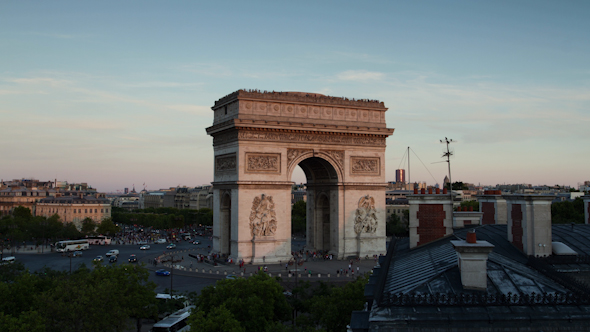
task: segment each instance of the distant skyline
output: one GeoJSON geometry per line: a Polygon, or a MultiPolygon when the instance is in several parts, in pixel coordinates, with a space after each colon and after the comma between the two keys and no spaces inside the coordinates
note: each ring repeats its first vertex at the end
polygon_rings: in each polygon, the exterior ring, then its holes
{"type": "MultiPolygon", "coordinates": [[[[0,177],[4,180],[27,178],[87,183],[105,193],[127,188],[152,189],[209,184],[213,179],[213,140],[204,130],[214,122],[211,107],[217,99],[239,89],[316,92],[339,97],[376,99],[385,102],[387,126],[396,130],[387,140],[386,179],[392,182],[409,145],[431,172],[412,156],[411,180],[440,185],[447,174],[447,163],[440,163],[445,146],[438,141],[447,137],[453,139],[452,180],[480,184],[521,183],[574,186],[589,179],[590,108],[590,1],[437,1],[392,1],[356,2],[350,1],[254,2],[133,1],[125,2],[33,1],[0,3],[0,177]]],[[[291,179],[298,183],[306,181],[300,170],[291,179]]]]}

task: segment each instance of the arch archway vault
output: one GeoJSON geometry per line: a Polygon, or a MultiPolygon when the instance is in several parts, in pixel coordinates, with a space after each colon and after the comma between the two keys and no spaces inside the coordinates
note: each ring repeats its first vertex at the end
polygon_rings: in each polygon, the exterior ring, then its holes
{"type": "Polygon", "coordinates": [[[382,102],[370,100],[357,100],[298,92],[264,92],[239,90],[218,100],[212,108],[214,112],[214,124],[206,130],[213,138],[215,163],[213,188],[214,198],[213,252],[255,263],[285,262],[291,258],[291,175],[298,164],[307,176],[307,249],[329,252],[341,259],[351,256],[363,256],[385,253],[385,188],[385,159],[386,139],[394,130],[386,127],[385,116],[387,109],[382,102]]]}

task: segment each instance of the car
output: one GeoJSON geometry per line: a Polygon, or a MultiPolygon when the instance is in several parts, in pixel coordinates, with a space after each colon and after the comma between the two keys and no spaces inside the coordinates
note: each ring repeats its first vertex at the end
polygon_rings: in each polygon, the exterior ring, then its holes
{"type": "Polygon", "coordinates": [[[137,258],[137,256],[133,254],[131,255],[130,256],[128,260],[130,263],[134,263],[138,261],[137,258]]]}
{"type": "Polygon", "coordinates": [[[109,258],[109,263],[112,263],[117,262],[117,256],[115,255],[111,255],[109,258]]]}
{"type": "Polygon", "coordinates": [[[99,256],[101,255],[97,256],[92,260],[98,262],[102,262],[104,260],[103,256],[99,256]]]}
{"type": "Polygon", "coordinates": [[[172,249],[176,248],[176,245],[172,243],[171,243],[165,248],[168,249],[172,249]]]}
{"type": "Polygon", "coordinates": [[[155,242],[158,244],[165,244],[167,242],[166,239],[159,239],[155,242]]]}
{"type": "Polygon", "coordinates": [[[199,245],[200,243],[200,241],[196,240],[191,243],[194,245],[199,245]]]}
{"type": "Polygon", "coordinates": [[[142,245],[140,248],[140,250],[149,250],[150,248],[150,246],[148,245],[142,245]]]}
{"type": "Polygon", "coordinates": [[[170,276],[170,271],[168,271],[164,269],[160,269],[156,271],[155,272],[157,276],[170,276]]]}
{"type": "Polygon", "coordinates": [[[227,275],[226,278],[226,279],[233,280],[237,279],[238,277],[234,274],[229,274],[231,275],[227,275]]]}
{"type": "Polygon", "coordinates": [[[82,255],[82,251],[76,251],[72,253],[72,257],[81,257],[82,255]]]}

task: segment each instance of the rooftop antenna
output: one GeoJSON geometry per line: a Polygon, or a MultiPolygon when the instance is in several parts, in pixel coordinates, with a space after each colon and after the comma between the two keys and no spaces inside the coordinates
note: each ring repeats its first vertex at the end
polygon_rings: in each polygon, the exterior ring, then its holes
{"type": "Polygon", "coordinates": [[[440,143],[445,143],[446,145],[446,152],[443,153],[442,157],[446,157],[447,158],[446,162],[448,163],[449,183],[449,190],[451,202],[451,209],[455,208],[454,207],[452,189],[452,182],[451,173],[450,162],[450,158],[453,154],[449,149],[449,144],[454,142],[452,141],[454,140],[446,138],[445,136],[445,140],[440,140],[440,143]]]}

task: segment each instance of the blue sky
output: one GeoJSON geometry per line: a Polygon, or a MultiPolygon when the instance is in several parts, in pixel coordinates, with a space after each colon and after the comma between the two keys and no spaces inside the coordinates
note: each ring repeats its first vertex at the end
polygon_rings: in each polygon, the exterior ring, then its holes
{"type": "MultiPolygon", "coordinates": [[[[590,178],[590,29],[590,1],[300,1],[296,2],[192,1],[5,1],[0,3],[0,175],[4,180],[18,178],[56,179],[71,182],[87,182],[101,191],[113,191],[127,187],[155,189],[181,185],[193,186],[210,183],[214,174],[212,140],[204,130],[213,123],[211,107],[216,100],[238,89],[317,92],[329,95],[382,100],[389,109],[385,121],[395,132],[387,141],[387,180],[393,180],[408,145],[425,164],[426,168],[412,155],[411,181],[441,182],[448,170],[441,156],[445,147],[438,142],[446,137],[456,140],[452,162],[453,180],[493,185],[499,183],[561,184],[574,186],[590,178]]],[[[294,182],[305,181],[301,172],[293,177],[294,182]]]]}

